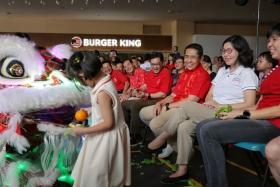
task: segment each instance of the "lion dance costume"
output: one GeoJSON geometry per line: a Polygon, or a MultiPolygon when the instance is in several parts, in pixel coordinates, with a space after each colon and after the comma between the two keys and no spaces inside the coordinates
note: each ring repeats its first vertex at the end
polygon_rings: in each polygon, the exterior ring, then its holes
{"type": "MultiPolygon", "coordinates": [[[[46,57],[43,58],[35,44],[26,39],[11,35],[0,35],[0,142],[0,186],[18,187],[25,186],[51,186],[56,182],[58,177],[67,177],[65,174],[71,170],[77,155],[76,146],[80,140],[77,137],[65,135],[66,125],[72,121],[73,115],[76,108],[85,104],[90,103],[90,97],[87,88],[80,89],[60,71],[48,68],[46,76],[46,57]],[[44,79],[41,78],[44,74],[44,79]]],[[[52,60],[55,58],[49,58],[48,60],[52,60]]]]}

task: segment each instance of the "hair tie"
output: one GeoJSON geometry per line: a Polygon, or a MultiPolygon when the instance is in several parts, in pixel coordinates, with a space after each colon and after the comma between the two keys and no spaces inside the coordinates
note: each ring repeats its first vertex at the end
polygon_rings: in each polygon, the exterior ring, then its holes
{"type": "Polygon", "coordinates": [[[80,56],[79,58],[78,56],[74,58],[74,64],[77,64],[81,62],[80,56]]]}

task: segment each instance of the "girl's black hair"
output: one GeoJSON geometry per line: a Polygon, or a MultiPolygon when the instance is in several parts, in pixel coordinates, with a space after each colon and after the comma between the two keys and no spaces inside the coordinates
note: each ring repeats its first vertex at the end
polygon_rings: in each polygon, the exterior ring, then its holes
{"type": "Polygon", "coordinates": [[[83,73],[85,79],[90,79],[95,77],[96,76],[97,76],[101,69],[102,64],[101,63],[98,56],[93,52],[87,51],[83,51],[79,52],[76,52],[71,56],[67,65],[67,73],[70,78],[75,79],[83,83],[83,82],[80,78],[79,74],[82,73],[83,73]]]}
{"type": "MultiPolygon", "coordinates": [[[[239,64],[245,66],[243,67],[248,67],[252,68],[253,66],[253,51],[251,50],[247,41],[245,38],[239,35],[232,35],[224,41],[222,46],[224,46],[224,44],[228,42],[232,44],[233,48],[238,51],[238,60],[239,64]]],[[[226,65],[226,68],[230,67],[226,65]]]]}

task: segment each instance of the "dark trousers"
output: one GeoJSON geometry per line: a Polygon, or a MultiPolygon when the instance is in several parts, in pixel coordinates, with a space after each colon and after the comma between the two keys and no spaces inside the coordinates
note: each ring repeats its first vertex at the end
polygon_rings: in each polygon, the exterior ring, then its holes
{"type": "Polygon", "coordinates": [[[154,99],[146,100],[141,99],[139,100],[128,100],[123,102],[122,105],[122,106],[124,113],[126,123],[129,125],[131,135],[141,135],[141,131],[143,131],[146,125],[142,121],[139,116],[139,113],[142,108],[148,106],[153,105],[159,100],[154,99]]]}
{"type": "Polygon", "coordinates": [[[226,175],[225,158],[222,145],[226,143],[234,143],[246,141],[250,142],[265,143],[269,142],[272,139],[280,135],[280,129],[277,128],[267,120],[257,120],[239,119],[227,120],[209,119],[203,121],[198,124],[196,131],[198,141],[203,159],[206,174],[207,182],[206,187],[227,187],[228,185],[226,175]]]}

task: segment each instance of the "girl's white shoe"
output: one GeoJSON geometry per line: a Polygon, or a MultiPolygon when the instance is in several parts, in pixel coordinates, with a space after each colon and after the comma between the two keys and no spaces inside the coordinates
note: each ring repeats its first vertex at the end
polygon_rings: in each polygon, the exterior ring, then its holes
{"type": "Polygon", "coordinates": [[[166,158],[171,155],[172,151],[173,153],[173,149],[168,143],[167,145],[158,156],[158,158],[166,158]]]}

